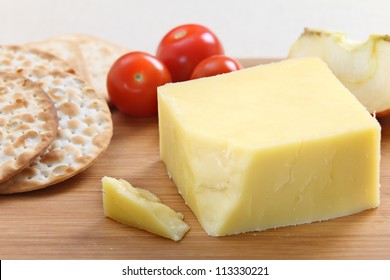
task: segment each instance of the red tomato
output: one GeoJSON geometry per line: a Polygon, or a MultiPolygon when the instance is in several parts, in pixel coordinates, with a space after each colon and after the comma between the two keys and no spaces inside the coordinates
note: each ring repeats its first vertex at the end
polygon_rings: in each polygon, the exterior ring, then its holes
{"type": "Polygon", "coordinates": [[[232,58],[228,57],[224,55],[216,55],[207,58],[200,62],[195,68],[191,76],[191,79],[195,79],[203,77],[207,77],[216,75],[230,72],[242,69],[242,67],[237,61],[232,58]]]}
{"type": "Polygon", "coordinates": [[[171,81],[170,73],[164,64],[154,56],[141,52],[130,52],[119,58],[112,66],[107,77],[107,89],[111,102],[121,111],[133,116],[143,117],[157,115],[157,87],[171,81]]]}
{"type": "Polygon", "coordinates": [[[186,25],[178,26],[165,35],[159,45],[157,51],[157,56],[168,68],[171,74],[173,83],[174,82],[189,80],[194,69],[199,62],[212,55],[225,54],[221,43],[214,33],[207,28],[203,26],[195,24],[188,24],[186,25]]]}

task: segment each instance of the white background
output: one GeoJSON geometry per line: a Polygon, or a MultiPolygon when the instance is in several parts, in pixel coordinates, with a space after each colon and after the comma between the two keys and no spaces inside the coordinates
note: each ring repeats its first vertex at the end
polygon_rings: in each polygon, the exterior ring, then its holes
{"type": "Polygon", "coordinates": [[[302,0],[256,0],[198,0],[194,1],[176,0],[13,0],[0,0],[0,44],[16,44],[43,39],[50,36],[76,32],[98,36],[119,44],[125,45],[132,49],[154,53],[160,40],[164,34],[177,25],[188,23],[199,23],[207,26],[214,31],[221,40],[228,55],[235,57],[285,57],[292,43],[302,33],[304,26],[308,27],[345,32],[350,39],[365,40],[370,33],[390,34],[390,0],[320,0],[316,1],[302,0]]]}

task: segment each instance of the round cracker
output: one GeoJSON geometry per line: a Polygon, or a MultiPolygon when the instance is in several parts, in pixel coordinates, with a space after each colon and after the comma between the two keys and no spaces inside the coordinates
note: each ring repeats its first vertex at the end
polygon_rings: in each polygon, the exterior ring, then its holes
{"type": "Polygon", "coordinates": [[[56,111],[51,100],[42,89],[40,86],[18,74],[0,72],[0,182],[4,182],[28,165],[32,161],[45,149],[52,143],[56,136],[57,132],[58,121],[56,111]]]}
{"type": "Polygon", "coordinates": [[[23,70],[23,75],[30,79],[39,83],[52,100],[57,111],[59,122],[57,137],[47,149],[26,168],[9,180],[0,185],[0,193],[11,193],[31,191],[53,185],[73,176],[89,167],[107,148],[111,139],[113,131],[111,113],[107,104],[103,98],[99,98],[94,89],[78,76],[62,72],[49,72],[42,69],[23,70]]]}

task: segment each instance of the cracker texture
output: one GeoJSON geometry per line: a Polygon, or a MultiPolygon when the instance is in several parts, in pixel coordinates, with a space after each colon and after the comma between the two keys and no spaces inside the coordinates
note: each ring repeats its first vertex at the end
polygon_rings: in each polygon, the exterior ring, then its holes
{"type": "Polygon", "coordinates": [[[62,71],[70,73],[76,73],[72,66],[66,62],[51,54],[46,52],[33,49],[23,46],[8,46],[0,45],[0,71],[9,72],[20,72],[26,69],[36,68],[45,69],[52,71],[62,71]]]}
{"type": "Polygon", "coordinates": [[[104,98],[109,103],[110,101],[106,85],[106,78],[111,67],[116,60],[123,55],[131,51],[129,48],[115,44],[100,38],[94,36],[82,34],[68,34],[64,35],[51,37],[41,42],[35,42],[26,44],[42,50],[51,52],[67,62],[75,68],[77,73],[92,85],[96,91],[98,95],[104,98]],[[82,57],[79,59],[71,58],[73,57],[82,57]]]}
{"type": "Polygon", "coordinates": [[[73,176],[89,167],[108,147],[113,133],[111,114],[106,101],[98,96],[93,88],[81,78],[75,75],[63,72],[52,72],[42,69],[24,69],[21,73],[29,79],[40,84],[40,85],[52,100],[57,111],[58,119],[58,131],[57,136],[50,146],[27,167],[7,181],[0,184],[0,193],[12,193],[29,191],[43,188],[60,182],[73,176]]]}
{"type": "Polygon", "coordinates": [[[80,76],[85,80],[89,82],[89,78],[83,59],[82,53],[76,41],[68,40],[64,38],[50,38],[42,41],[33,42],[26,44],[27,47],[50,53],[71,65],[75,70],[76,74],[80,76]]]}
{"type": "Polygon", "coordinates": [[[56,111],[51,100],[39,85],[30,81],[19,74],[0,72],[0,183],[5,181],[19,172],[27,166],[53,142],[57,134],[58,120],[56,111]]]}

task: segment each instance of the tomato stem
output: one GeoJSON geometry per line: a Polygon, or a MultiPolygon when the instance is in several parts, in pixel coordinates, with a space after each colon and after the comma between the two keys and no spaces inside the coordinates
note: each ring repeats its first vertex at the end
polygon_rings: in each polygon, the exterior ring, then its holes
{"type": "Polygon", "coordinates": [[[134,79],[135,81],[140,83],[141,81],[142,83],[143,78],[143,74],[141,73],[135,73],[134,75],[134,79]]]}

